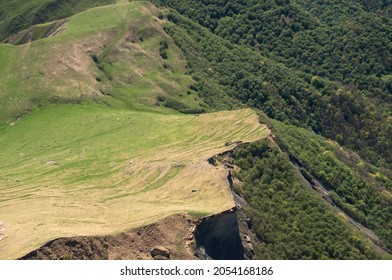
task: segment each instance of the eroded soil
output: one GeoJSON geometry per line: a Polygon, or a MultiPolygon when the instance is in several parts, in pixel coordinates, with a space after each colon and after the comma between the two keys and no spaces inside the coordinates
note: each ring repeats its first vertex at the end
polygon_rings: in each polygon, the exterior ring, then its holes
{"type": "Polygon", "coordinates": [[[151,250],[156,247],[163,247],[168,249],[170,253],[170,259],[180,260],[191,259],[197,259],[194,255],[194,240],[193,233],[195,226],[196,220],[187,214],[177,214],[166,218],[156,223],[115,235],[84,237],[61,238],[49,242],[40,248],[21,258],[24,260],[62,260],[66,259],[87,260],[95,260],[102,259],[119,260],[123,259],[132,260],[143,260],[154,259],[151,255],[151,250]]]}

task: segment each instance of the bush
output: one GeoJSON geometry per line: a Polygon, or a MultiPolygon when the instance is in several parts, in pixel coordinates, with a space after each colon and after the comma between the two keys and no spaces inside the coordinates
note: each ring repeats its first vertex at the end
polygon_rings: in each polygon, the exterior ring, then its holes
{"type": "Polygon", "coordinates": [[[158,94],[157,99],[159,102],[163,102],[166,101],[166,97],[164,96],[159,95],[158,94]]]}
{"type": "Polygon", "coordinates": [[[207,111],[203,108],[184,108],[186,109],[182,109],[178,110],[182,113],[187,114],[201,114],[206,112],[207,111]]]}
{"type": "Polygon", "coordinates": [[[160,55],[163,59],[167,59],[168,57],[167,51],[168,47],[168,44],[166,40],[162,39],[161,41],[160,39],[160,47],[159,51],[160,55]]]}
{"type": "Polygon", "coordinates": [[[161,50],[160,52],[160,56],[164,59],[168,59],[168,55],[166,50],[161,50]]]}
{"type": "Polygon", "coordinates": [[[92,54],[94,55],[91,55],[92,60],[97,64],[99,63],[99,60],[96,54],[92,54]]]}
{"type": "Polygon", "coordinates": [[[170,64],[169,64],[165,62],[166,63],[162,63],[164,64],[162,65],[164,69],[173,70],[173,69],[170,64]]]}
{"type": "Polygon", "coordinates": [[[172,99],[166,98],[166,100],[164,102],[164,106],[170,108],[177,110],[186,109],[186,107],[182,102],[172,99]]]}

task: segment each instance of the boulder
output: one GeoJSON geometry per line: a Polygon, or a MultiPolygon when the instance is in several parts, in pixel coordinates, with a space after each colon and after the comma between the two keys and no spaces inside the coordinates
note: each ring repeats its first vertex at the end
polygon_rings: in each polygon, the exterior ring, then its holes
{"type": "Polygon", "coordinates": [[[155,246],[151,251],[151,255],[155,260],[157,256],[162,257],[169,259],[170,259],[170,250],[168,248],[161,246],[155,246]]]}

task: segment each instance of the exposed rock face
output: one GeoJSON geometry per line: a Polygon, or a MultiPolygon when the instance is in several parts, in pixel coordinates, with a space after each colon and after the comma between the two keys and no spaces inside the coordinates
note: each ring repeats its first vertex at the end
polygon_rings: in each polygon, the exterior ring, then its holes
{"type": "Polygon", "coordinates": [[[247,247],[252,245],[248,239],[241,240],[241,236],[245,236],[243,231],[240,235],[238,215],[241,215],[241,211],[237,212],[237,208],[199,220],[196,225],[192,218],[184,214],[172,216],[158,223],[113,236],[76,237],[55,239],[20,259],[38,260],[47,259],[55,260],[64,259],[86,260],[99,259],[153,259],[157,260],[180,259],[194,259],[196,255],[199,259],[236,260],[241,260],[248,255],[245,251],[254,250],[247,247]],[[181,236],[179,243],[174,240],[174,235],[181,236]],[[162,244],[157,246],[154,244],[162,244]]]}
{"type": "Polygon", "coordinates": [[[255,251],[254,253],[254,248],[252,243],[258,243],[257,237],[255,235],[252,231],[252,223],[250,219],[246,215],[242,209],[246,207],[247,203],[244,198],[233,192],[233,195],[236,203],[237,209],[237,217],[239,225],[239,230],[242,243],[244,252],[244,259],[248,260],[252,260],[254,257],[255,251]]]}
{"type": "Polygon", "coordinates": [[[200,259],[231,260],[244,260],[244,253],[239,231],[236,207],[230,210],[217,215],[215,215],[201,219],[196,226],[195,231],[195,236],[197,249],[196,254],[200,259]]]}
{"type": "MultiPolygon", "coordinates": [[[[242,195],[235,190],[234,185],[238,187],[242,187],[242,182],[232,176],[232,171],[239,170],[235,163],[233,156],[235,149],[230,151],[225,152],[209,159],[209,163],[217,165],[223,165],[228,171],[227,181],[232,193],[236,206],[236,212],[235,214],[237,222],[231,224],[237,228],[235,230],[231,230],[232,233],[238,235],[238,239],[240,240],[242,248],[242,256],[240,259],[252,260],[255,254],[254,250],[253,243],[259,243],[256,236],[252,230],[252,221],[248,218],[243,210],[243,208],[247,206],[247,202],[242,195]]],[[[199,257],[203,259],[208,259],[212,258],[208,254],[204,248],[198,248],[197,252],[199,257]]]]}

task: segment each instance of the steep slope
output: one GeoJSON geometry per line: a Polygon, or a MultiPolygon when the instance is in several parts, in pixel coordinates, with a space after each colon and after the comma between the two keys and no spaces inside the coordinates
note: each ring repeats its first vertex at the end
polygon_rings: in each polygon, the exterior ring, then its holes
{"type": "MultiPolygon", "coordinates": [[[[339,189],[338,193],[333,200],[344,207],[357,222],[361,222],[376,232],[390,251],[391,230],[389,214],[391,202],[388,198],[392,171],[389,167],[390,155],[391,112],[389,99],[378,101],[368,97],[365,92],[331,81],[316,78],[276,62],[247,47],[235,45],[213,34],[193,21],[173,10],[168,16],[170,22],[164,27],[187,56],[194,77],[198,82],[192,87],[208,100],[217,92],[221,91],[232,97],[242,100],[248,105],[260,108],[269,116],[293,125],[293,130],[304,131],[297,127],[307,128],[307,136],[296,134],[289,143],[291,153],[303,149],[304,154],[314,151],[310,159],[323,159],[318,171],[314,176],[327,182],[332,190],[339,189]],[[324,150],[314,148],[325,145],[326,139],[318,138],[308,143],[309,139],[313,139],[314,132],[336,138],[338,142],[354,148],[359,154],[355,164],[344,158],[323,157],[324,150]],[[346,176],[357,169],[354,164],[367,167],[354,175],[346,176]],[[302,143],[315,144],[315,147],[304,148],[302,143]],[[377,177],[377,182],[368,178],[377,177]],[[326,176],[322,172],[326,172],[330,174],[326,176]],[[360,213],[358,217],[354,213],[360,213]]],[[[271,128],[280,137],[285,138],[287,132],[276,127],[271,128]]],[[[189,6],[178,8],[173,1],[166,5],[172,4],[182,12],[187,15],[189,6]]],[[[248,7],[247,2],[236,1],[236,4],[248,7]]],[[[312,169],[314,163],[309,163],[307,168],[312,169]]],[[[211,13],[215,10],[209,1],[211,13]]],[[[348,149],[343,148],[344,153],[351,153],[348,149]]],[[[268,122],[268,118],[264,116],[264,122],[268,122]]]]}
{"type": "Polygon", "coordinates": [[[236,150],[233,155],[234,162],[240,168],[234,174],[236,179],[235,188],[237,192],[245,198],[248,203],[244,210],[250,222],[254,235],[251,239],[255,252],[255,258],[260,259],[370,259],[389,256],[386,252],[380,250],[359,231],[350,225],[342,212],[338,214],[322,196],[315,192],[291,163],[287,154],[279,149],[277,145],[271,141],[264,140],[236,150]]]}
{"type": "Polygon", "coordinates": [[[79,103],[85,100],[95,99],[101,102],[111,103],[116,102],[115,106],[137,106],[137,104],[156,105],[158,95],[166,101],[165,105],[179,105],[181,109],[192,108],[201,110],[197,96],[187,91],[193,79],[186,75],[186,61],[181,58],[181,52],[163,30],[157,17],[152,17],[152,11],[142,10],[143,3],[134,3],[130,5],[116,5],[100,8],[95,8],[71,18],[59,28],[63,29],[55,37],[34,41],[20,46],[0,45],[2,83],[0,85],[0,123],[9,123],[38,107],[45,107],[52,103],[79,103]],[[168,57],[164,60],[160,54],[161,42],[166,45],[168,57]],[[148,93],[143,92],[148,87],[148,93]]]}
{"type": "Polygon", "coordinates": [[[77,13],[99,5],[105,5],[117,2],[113,0],[85,0],[81,1],[73,0],[35,0],[31,1],[15,0],[8,1],[2,0],[0,3],[0,41],[4,40],[7,37],[13,35],[19,31],[34,25],[43,23],[68,17],[77,13]]]}
{"type": "MultiPolygon", "coordinates": [[[[368,12],[362,3],[369,1],[304,1],[300,0],[288,1],[232,1],[224,0],[202,1],[173,1],[157,0],[153,2],[173,8],[181,14],[200,24],[217,35],[236,45],[247,46],[237,57],[238,61],[249,61],[246,66],[230,68],[228,61],[235,60],[231,55],[224,60],[224,52],[220,53],[221,48],[211,49],[198,43],[201,51],[212,65],[206,66],[214,69],[221,84],[235,86],[237,91],[232,94],[247,103],[262,109],[272,118],[307,127],[351,149],[358,151],[363,158],[378,166],[392,168],[392,147],[390,139],[392,134],[391,117],[391,88],[392,54],[390,49],[392,20],[385,12],[368,12]],[[260,65],[249,58],[249,49],[255,50],[250,56],[269,58],[268,65],[260,65]],[[256,78],[251,76],[257,72],[256,78]]],[[[206,37],[203,32],[173,14],[171,20],[183,26],[192,37],[206,37]]]]}
{"type": "Polygon", "coordinates": [[[17,258],[54,238],[79,235],[100,235],[116,233],[155,222],[174,213],[187,212],[197,216],[218,213],[234,206],[226,181],[227,170],[210,165],[207,161],[209,157],[234,147],[238,141],[254,141],[269,136],[269,129],[259,124],[257,114],[249,109],[194,115],[180,114],[171,107],[188,113],[208,110],[195,92],[188,89],[194,80],[186,74],[187,66],[181,52],[162,28],[163,21],[158,18],[159,10],[144,1],[93,8],[67,19],[57,35],[19,45],[0,45],[2,83],[0,87],[1,108],[0,199],[2,231],[0,245],[0,259],[17,258]]]}
{"type": "MultiPolygon", "coordinates": [[[[197,218],[216,213],[235,206],[227,186],[228,180],[243,203],[243,225],[249,234],[244,240],[253,242],[257,258],[282,258],[345,259],[390,258],[391,244],[390,210],[391,206],[391,109],[388,97],[388,49],[367,42],[360,31],[355,37],[366,46],[378,49],[370,56],[378,61],[385,54],[385,67],[360,90],[347,83],[367,77],[366,69],[356,69],[346,82],[327,71],[331,65],[312,58],[312,67],[291,57],[292,52],[307,49],[312,57],[318,54],[318,42],[325,42],[325,34],[358,31],[357,26],[339,27],[351,12],[358,11],[355,20],[363,19],[364,35],[368,34],[370,12],[376,12],[375,18],[384,20],[388,7],[355,1],[342,1],[333,5],[310,1],[155,1],[175,8],[186,17],[173,10],[159,9],[143,1],[118,1],[114,5],[93,8],[69,18],[59,19],[104,2],[84,1],[30,1],[30,7],[19,5],[12,16],[42,11],[42,23],[12,34],[0,48],[0,167],[2,171],[0,178],[0,258],[17,258],[57,237],[71,237],[48,243],[60,246],[60,251],[52,252],[56,259],[66,257],[61,244],[81,240],[89,248],[92,238],[75,236],[114,236],[113,243],[128,244],[128,238],[116,240],[117,233],[152,223],[177,213],[188,212],[197,218]],[[245,107],[240,103],[263,110],[257,112],[277,136],[272,135],[267,127],[259,124],[257,114],[249,109],[226,111],[245,107]],[[359,155],[322,136],[314,134],[312,130],[356,150],[359,155]],[[269,136],[268,140],[235,148],[239,142],[252,142],[269,136]],[[263,38],[255,36],[252,26],[263,29],[263,38]],[[215,165],[208,164],[206,159],[217,154],[216,159],[215,165]],[[330,26],[336,7],[342,8],[330,26]],[[324,34],[314,42],[308,38],[320,34],[324,34]],[[235,182],[227,179],[228,169],[235,182]],[[69,10],[60,3],[70,3],[69,10]],[[294,37],[286,36],[290,28],[294,37]],[[199,115],[214,110],[224,111],[199,115]]],[[[208,248],[219,256],[213,245],[214,236],[203,236],[208,248]]],[[[330,45],[323,43],[319,56],[328,55],[330,45]]],[[[375,33],[389,32],[388,25],[382,22],[375,33]]],[[[341,50],[343,55],[352,55],[348,48],[341,50]]],[[[338,73],[347,66],[339,63],[338,73]]],[[[27,20],[23,28],[32,25],[27,20]]]]}

